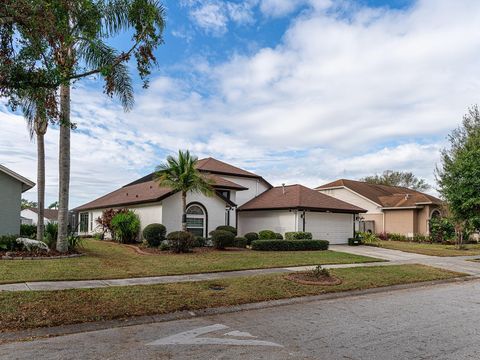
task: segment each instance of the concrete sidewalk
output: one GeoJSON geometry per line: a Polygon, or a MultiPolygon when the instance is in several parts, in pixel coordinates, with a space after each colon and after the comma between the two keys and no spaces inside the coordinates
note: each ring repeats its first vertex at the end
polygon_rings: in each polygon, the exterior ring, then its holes
{"type": "MultiPolygon", "coordinates": [[[[302,271],[314,268],[311,266],[299,266],[297,267],[285,267],[222,272],[179,275],[118,279],[96,280],[27,282],[0,285],[0,291],[47,291],[73,289],[100,288],[118,286],[149,285],[183,282],[191,282],[222,279],[226,278],[302,271]]],[[[385,260],[386,262],[322,265],[326,268],[345,268],[369,266],[384,266],[410,264],[420,264],[468,274],[475,276],[480,276],[480,263],[475,263],[467,260],[475,258],[480,258],[480,256],[452,257],[437,257],[367,246],[358,246],[354,247],[343,245],[333,245],[329,248],[335,251],[367,256],[385,260]]]]}

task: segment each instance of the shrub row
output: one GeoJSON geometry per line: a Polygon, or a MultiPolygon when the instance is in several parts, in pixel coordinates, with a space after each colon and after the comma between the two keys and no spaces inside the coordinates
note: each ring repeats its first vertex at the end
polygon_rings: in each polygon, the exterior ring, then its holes
{"type": "Polygon", "coordinates": [[[304,232],[299,231],[295,232],[286,232],[285,235],[285,239],[288,240],[295,240],[312,239],[312,233],[310,232],[304,232]]]}
{"type": "Polygon", "coordinates": [[[252,242],[252,249],[262,251],[289,251],[312,250],[328,250],[329,242],[325,240],[256,240],[252,242]]]}

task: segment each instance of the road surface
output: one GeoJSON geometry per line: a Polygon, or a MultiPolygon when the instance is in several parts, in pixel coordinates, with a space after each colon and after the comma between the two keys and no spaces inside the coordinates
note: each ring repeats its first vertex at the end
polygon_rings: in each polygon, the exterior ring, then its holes
{"type": "Polygon", "coordinates": [[[0,359],[223,359],[365,359],[369,360],[412,359],[480,359],[480,280],[466,282],[395,291],[333,300],[328,300],[184,320],[95,331],[27,342],[5,344],[0,347],[0,359]]]}

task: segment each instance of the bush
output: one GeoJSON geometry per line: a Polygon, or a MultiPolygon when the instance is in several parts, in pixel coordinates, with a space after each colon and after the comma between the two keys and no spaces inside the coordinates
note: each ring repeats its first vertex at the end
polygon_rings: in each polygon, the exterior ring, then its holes
{"type": "Polygon", "coordinates": [[[83,243],[85,239],[75,234],[72,233],[67,236],[67,240],[68,250],[70,251],[77,250],[79,247],[83,247],[83,243]]]}
{"type": "Polygon", "coordinates": [[[373,246],[378,246],[379,244],[379,239],[376,234],[375,234],[368,232],[367,232],[358,233],[358,234],[362,244],[373,246]]]}
{"type": "Polygon", "coordinates": [[[16,239],[20,236],[16,235],[1,235],[0,238],[0,251],[18,251],[23,250],[23,245],[16,242],[16,239]]]}
{"type": "Polygon", "coordinates": [[[36,238],[37,228],[37,226],[35,225],[25,224],[21,224],[20,227],[20,237],[30,238],[32,239],[36,238]]]}
{"type": "Polygon", "coordinates": [[[455,227],[452,221],[447,218],[437,218],[433,217],[435,218],[430,219],[429,223],[430,235],[431,241],[440,243],[442,242],[449,241],[455,238],[455,227]]]}
{"type": "Polygon", "coordinates": [[[412,241],[414,242],[423,243],[430,243],[430,237],[428,235],[418,234],[414,234],[412,241]]]}
{"type": "Polygon", "coordinates": [[[268,230],[261,230],[263,231],[259,231],[259,239],[262,240],[271,240],[276,239],[276,234],[274,231],[268,230]]]}
{"type": "Polygon", "coordinates": [[[385,240],[383,241],[389,240],[388,234],[386,232],[382,232],[382,233],[377,234],[377,237],[381,240],[385,240]]]}
{"type": "Polygon", "coordinates": [[[100,228],[102,233],[103,233],[103,238],[107,232],[110,233],[112,239],[115,240],[115,235],[112,223],[113,218],[117,215],[121,213],[127,213],[131,210],[126,209],[128,208],[125,208],[121,209],[107,209],[103,211],[101,216],[96,219],[95,221],[97,225],[96,228],[100,228]]]}
{"type": "Polygon", "coordinates": [[[275,239],[282,240],[283,240],[283,235],[280,233],[275,233],[275,239]]]}
{"type": "Polygon", "coordinates": [[[207,243],[207,239],[201,236],[195,236],[195,241],[194,239],[193,247],[205,247],[207,243]]]}
{"type": "Polygon", "coordinates": [[[57,237],[58,233],[58,224],[52,223],[48,223],[45,225],[44,236],[44,242],[51,248],[55,248],[56,246],[57,237]]]}
{"type": "Polygon", "coordinates": [[[170,250],[170,245],[166,242],[162,242],[159,247],[160,250],[162,251],[166,251],[170,250]]]}
{"type": "Polygon", "coordinates": [[[217,226],[216,230],[219,230],[228,231],[234,234],[235,237],[237,234],[237,229],[235,227],[227,225],[217,226]]]}
{"type": "Polygon", "coordinates": [[[157,223],[154,223],[147,225],[144,229],[142,233],[143,237],[146,241],[149,247],[158,247],[163,240],[165,240],[166,232],[166,228],[164,225],[157,223]]]}
{"type": "Polygon", "coordinates": [[[397,233],[388,233],[388,239],[392,241],[408,241],[408,239],[405,235],[397,233]]]}
{"type": "Polygon", "coordinates": [[[189,252],[193,246],[195,239],[194,235],[192,233],[184,231],[175,231],[167,234],[167,239],[171,250],[176,253],[182,253],[189,252]]]}
{"type": "Polygon", "coordinates": [[[325,240],[257,240],[252,242],[252,249],[262,251],[289,251],[312,250],[328,250],[329,242],[325,240]]]}
{"type": "Polygon", "coordinates": [[[234,242],[234,247],[239,248],[246,248],[246,247],[248,244],[248,240],[244,237],[235,237],[234,242]]]}
{"type": "Polygon", "coordinates": [[[224,248],[229,246],[233,246],[235,236],[232,232],[223,230],[215,230],[210,233],[210,234],[212,238],[213,246],[217,249],[224,249],[224,248]]]}
{"type": "Polygon", "coordinates": [[[286,232],[285,235],[285,239],[288,240],[295,240],[312,239],[312,233],[310,232],[304,232],[299,231],[295,232],[286,232]]]}
{"type": "Polygon", "coordinates": [[[112,227],[115,234],[115,239],[121,243],[131,243],[136,241],[140,228],[140,221],[138,216],[133,211],[129,210],[129,211],[116,214],[111,221],[112,227]]]}
{"type": "Polygon", "coordinates": [[[250,245],[252,241],[258,240],[259,238],[258,234],[254,232],[248,232],[250,233],[246,233],[244,236],[247,240],[248,241],[248,245],[250,245]]]}

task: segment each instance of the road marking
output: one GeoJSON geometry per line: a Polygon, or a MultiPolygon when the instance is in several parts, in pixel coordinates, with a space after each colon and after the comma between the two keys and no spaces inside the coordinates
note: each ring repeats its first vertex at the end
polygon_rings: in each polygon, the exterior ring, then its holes
{"type": "MultiPolygon", "coordinates": [[[[228,326],[221,324],[212,325],[198,328],[166,337],[147,344],[151,346],[168,345],[224,345],[247,346],[259,346],[282,347],[282,345],[267,341],[249,339],[245,340],[219,337],[200,337],[198,336],[217,331],[224,330],[229,328],[228,326]]],[[[231,331],[221,336],[253,337],[251,334],[238,331],[231,331]]]]}

